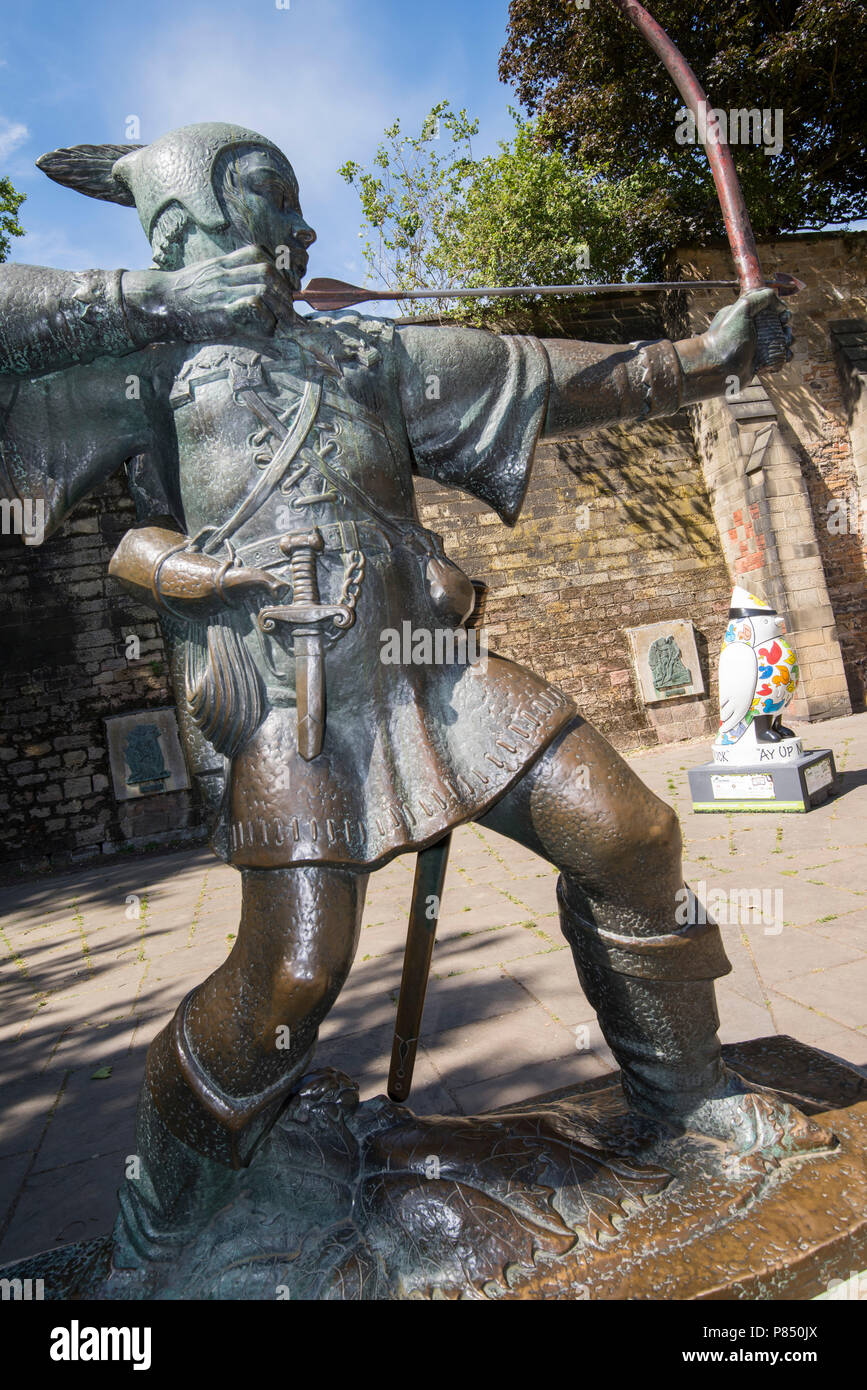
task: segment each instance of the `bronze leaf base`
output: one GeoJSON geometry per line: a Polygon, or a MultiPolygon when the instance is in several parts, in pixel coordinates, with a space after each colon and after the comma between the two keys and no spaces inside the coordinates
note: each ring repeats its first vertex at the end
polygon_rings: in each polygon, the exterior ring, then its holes
{"type": "Polygon", "coordinates": [[[354,1083],[332,1070],[309,1075],[248,1168],[239,1173],[236,1194],[170,1259],[132,1272],[113,1269],[111,1236],[43,1253],[1,1271],[5,1278],[42,1278],[49,1299],[536,1299],[593,1300],[811,1299],[867,1265],[867,1082],[858,1071],[783,1035],[725,1047],[726,1062],[743,1076],[777,1091],[835,1133],[840,1145],[832,1152],[775,1163],[753,1158],[732,1166],[718,1144],[667,1133],[627,1112],[616,1073],[482,1116],[418,1116],[382,1097],[360,1104],[354,1083]]]}

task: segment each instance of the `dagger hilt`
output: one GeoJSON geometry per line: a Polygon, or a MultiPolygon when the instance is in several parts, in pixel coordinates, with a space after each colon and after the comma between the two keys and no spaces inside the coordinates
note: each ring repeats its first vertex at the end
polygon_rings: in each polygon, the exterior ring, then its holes
{"type": "Polygon", "coordinates": [[[320,530],[314,527],[311,531],[286,534],[279,540],[279,548],[289,558],[293,592],[291,605],[265,608],[258,614],[258,623],[261,630],[268,633],[274,631],[276,622],[293,624],[296,636],[316,636],[317,626],[331,619],[338,630],[344,631],[356,621],[353,609],[344,600],[337,603],[321,603],[316,568],[316,555],[324,549],[324,542],[320,530]]]}
{"type": "Polygon", "coordinates": [[[291,533],[282,537],[279,543],[280,550],[289,557],[293,590],[293,600],[295,604],[301,603],[318,604],[319,596],[316,568],[316,554],[324,549],[324,542],[318,527],[308,532],[291,533]]]}

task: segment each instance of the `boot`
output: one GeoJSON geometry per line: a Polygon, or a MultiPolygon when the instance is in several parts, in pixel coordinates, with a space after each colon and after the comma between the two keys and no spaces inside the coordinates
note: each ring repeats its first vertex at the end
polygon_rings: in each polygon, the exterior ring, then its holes
{"type": "Polygon", "coordinates": [[[259,1094],[241,1097],[228,1096],[204,1073],[191,1048],[184,1023],[192,993],[183,1000],[170,1024],[153,1041],[147,1055],[144,1083],[137,1118],[137,1155],[140,1165],[138,1176],[127,1178],[118,1195],[120,1211],[114,1229],[113,1265],[119,1270],[140,1269],[151,1262],[167,1262],[233,1194],[239,1169],[247,1166],[308,1067],[315,1048],[315,1041],[289,1072],[259,1094]]]}
{"type": "Polygon", "coordinates": [[[709,921],[660,936],[627,936],[598,925],[588,900],[576,884],[562,875],[557,885],[561,927],[571,947],[581,985],[597,1015],[604,1036],[620,1066],[623,1090],[631,1108],[676,1127],[726,1141],[740,1156],[755,1152],[774,1158],[832,1147],[835,1139],[773,1093],[748,1083],[724,1065],[717,1033],[719,1022],[713,981],[731,971],[717,925],[709,921]]]}

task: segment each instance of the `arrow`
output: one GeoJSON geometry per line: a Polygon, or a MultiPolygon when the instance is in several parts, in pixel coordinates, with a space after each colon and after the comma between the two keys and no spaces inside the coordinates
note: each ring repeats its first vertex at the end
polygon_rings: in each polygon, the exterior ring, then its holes
{"type": "MultiPolygon", "coordinates": [[[[602,284],[501,286],[477,288],[448,287],[435,289],[399,290],[378,290],[328,278],[315,278],[293,296],[296,301],[306,302],[316,310],[333,311],[372,301],[541,296],[558,296],[644,291],[709,290],[723,288],[740,289],[740,282],[732,280],[688,280],[669,282],[631,282],[602,284]]],[[[796,277],[779,272],[774,278],[763,280],[764,285],[776,290],[779,295],[792,295],[805,287],[796,277]]]]}

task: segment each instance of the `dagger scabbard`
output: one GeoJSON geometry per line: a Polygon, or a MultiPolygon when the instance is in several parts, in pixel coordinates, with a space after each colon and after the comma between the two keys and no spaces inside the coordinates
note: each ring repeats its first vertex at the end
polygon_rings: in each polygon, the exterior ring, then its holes
{"type": "Polygon", "coordinates": [[[404,1104],[410,1093],[421,1026],[421,1022],[451,841],[450,831],[442,839],[418,853],[412,898],[388,1083],[388,1095],[394,1101],[404,1104]]]}

